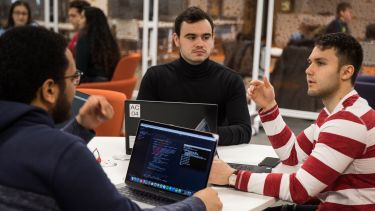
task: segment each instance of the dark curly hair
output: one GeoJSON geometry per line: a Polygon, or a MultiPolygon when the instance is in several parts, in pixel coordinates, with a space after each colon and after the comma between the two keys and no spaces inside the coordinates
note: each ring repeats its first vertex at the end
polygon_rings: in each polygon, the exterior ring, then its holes
{"type": "Polygon", "coordinates": [[[22,6],[26,7],[26,8],[28,12],[28,16],[27,25],[30,25],[32,21],[32,17],[31,10],[29,4],[25,1],[20,0],[15,2],[11,5],[10,11],[8,17],[7,24],[6,22],[5,29],[7,29],[13,27],[14,27],[15,23],[13,19],[13,14],[15,7],[19,6],[23,5],[22,6]]]}
{"type": "Polygon", "coordinates": [[[353,37],[344,33],[336,33],[326,34],[316,39],[315,44],[319,49],[323,50],[333,48],[336,50],[336,54],[338,58],[339,62],[339,68],[343,65],[347,65],[349,64],[354,66],[354,71],[353,75],[351,79],[353,85],[355,81],[362,64],[363,58],[363,51],[361,46],[357,40],[353,37]]]}
{"type": "Polygon", "coordinates": [[[112,78],[113,72],[120,58],[119,48],[118,47],[114,37],[112,35],[105,15],[101,9],[94,7],[85,7],[84,10],[84,15],[86,19],[85,25],[80,36],[85,38],[88,42],[89,48],[90,53],[92,57],[92,61],[95,67],[96,68],[105,70],[106,74],[109,78],[112,78]]]}
{"type": "Polygon", "coordinates": [[[214,28],[214,24],[212,18],[205,12],[198,7],[194,7],[194,6],[188,8],[179,15],[177,17],[175,20],[174,27],[174,32],[178,35],[176,36],[180,36],[181,26],[184,21],[188,23],[195,23],[202,20],[208,20],[211,26],[212,30],[212,34],[213,34],[214,28]]]}
{"type": "Polygon", "coordinates": [[[0,100],[14,101],[29,104],[35,99],[37,91],[47,79],[54,79],[61,89],[65,89],[65,83],[62,79],[68,66],[68,61],[65,54],[67,47],[67,42],[63,36],[41,27],[24,26],[14,28],[4,33],[0,38],[0,100]]]}

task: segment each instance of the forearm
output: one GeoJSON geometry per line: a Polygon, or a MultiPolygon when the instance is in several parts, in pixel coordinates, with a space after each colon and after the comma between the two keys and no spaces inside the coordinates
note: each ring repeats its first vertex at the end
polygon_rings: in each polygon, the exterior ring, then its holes
{"type": "Polygon", "coordinates": [[[238,144],[249,143],[251,138],[251,126],[247,124],[238,124],[240,125],[236,125],[224,126],[218,127],[219,141],[219,145],[234,145],[238,144]]]}
{"type": "MultiPolygon", "coordinates": [[[[267,111],[260,110],[259,112],[263,127],[265,132],[269,139],[272,146],[275,150],[282,162],[287,165],[296,165],[304,160],[308,154],[304,153],[301,153],[302,151],[299,145],[301,142],[298,143],[295,134],[291,130],[286,124],[283,119],[280,113],[277,105],[267,111]]],[[[299,141],[306,141],[304,138],[299,141]]]]}
{"type": "Polygon", "coordinates": [[[69,133],[77,136],[84,140],[86,145],[94,136],[95,138],[95,132],[91,130],[88,130],[84,128],[77,122],[76,118],[75,118],[69,122],[63,129],[62,127],[62,131],[67,132],[69,133]]]}

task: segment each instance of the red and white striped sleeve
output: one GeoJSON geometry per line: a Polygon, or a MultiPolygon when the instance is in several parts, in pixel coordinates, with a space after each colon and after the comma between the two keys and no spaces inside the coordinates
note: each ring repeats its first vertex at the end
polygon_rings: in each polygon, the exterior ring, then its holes
{"type": "MultiPolygon", "coordinates": [[[[330,185],[333,185],[338,178],[352,162],[355,158],[363,153],[366,147],[367,131],[365,124],[361,120],[361,119],[350,112],[344,111],[340,111],[328,118],[320,128],[320,133],[316,144],[310,155],[297,172],[292,174],[264,173],[253,173],[246,171],[239,171],[237,176],[236,187],[241,190],[271,196],[298,203],[302,203],[317,195],[330,185]]],[[[278,124],[281,122],[274,122],[278,124]]]]}
{"type": "Polygon", "coordinates": [[[303,162],[308,156],[313,148],[314,142],[314,132],[316,125],[314,124],[307,128],[296,137],[294,133],[291,130],[286,124],[282,118],[277,105],[269,110],[265,112],[259,112],[264,130],[277,154],[283,163],[284,164],[293,166],[303,162]]]}

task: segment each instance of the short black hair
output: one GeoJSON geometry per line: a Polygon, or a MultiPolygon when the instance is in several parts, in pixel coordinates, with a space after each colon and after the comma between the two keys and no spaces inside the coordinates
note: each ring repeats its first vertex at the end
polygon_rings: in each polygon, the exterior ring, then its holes
{"type": "Polygon", "coordinates": [[[188,8],[179,15],[177,17],[175,20],[174,27],[174,31],[179,37],[180,35],[180,33],[182,22],[193,23],[195,23],[202,20],[208,20],[211,26],[212,30],[212,34],[213,34],[214,28],[214,24],[212,18],[208,14],[198,7],[194,7],[194,6],[188,8]]]}
{"type": "Polygon", "coordinates": [[[317,38],[315,42],[315,46],[322,50],[333,48],[336,50],[336,55],[339,61],[339,67],[350,64],[354,66],[354,71],[353,75],[351,79],[352,84],[354,84],[356,78],[361,67],[363,59],[363,51],[361,46],[355,38],[350,35],[344,33],[338,32],[340,33],[333,33],[322,35],[321,37],[317,38]]]}
{"type": "Polygon", "coordinates": [[[346,2],[342,2],[338,4],[336,8],[336,13],[337,17],[340,17],[340,12],[343,11],[348,10],[346,9],[351,9],[352,7],[350,3],[346,2]]]}
{"type": "Polygon", "coordinates": [[[78,0],[73,0],[75,1],[71,1],[69,4],[69,8],[76,8],[80,14],[81,13],[83,12],[81,11],[85,10],[83,9],[90,6],[90,3],[86,2],[88,1],[78,0]]]}
{"type": "Polygon", "coordinates": [[[15,23],[13,19],[13,14],[15,7],[19,6],[23,6],[27,9],[28,13],[28,19],[26,25],[30,25],[32,21],[32,17],[31,10],[29,5],[26,1],[18,0],[12,4],[8,15],[8,19],[5,28],[7,29],[13,27],[14,27],[15,23]]]}
{"type": "Polygon", "coordinates": [[[67,43],[63,36],[41,27],[29,26],[16,27],[4,33],[0,38],[0,100],[13,101],[29,104],[35,99],[37,91],[47,79],[51,79],[55,80],[57,84],[65,89],[65,81],[61,80],[64,76],[69,64],[65,53],[67,48],[67,43]]]}

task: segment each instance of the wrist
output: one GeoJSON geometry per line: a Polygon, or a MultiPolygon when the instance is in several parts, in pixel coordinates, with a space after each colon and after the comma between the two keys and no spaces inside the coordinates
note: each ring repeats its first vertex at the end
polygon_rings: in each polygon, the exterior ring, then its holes
{"type": "Polygon", "coordinates": [[[228,185],[231,187],[235,187],[237,178],[238,170],[234,170],[230,176],[229,175],[228,181],[228,185]]]}
{"type": "Polygon", "coordinates": [[[267,105],[263,107],[262,108],[262,112],[266,112],[273,108],[273,106],[274,108],[276,104],[277,106],[277,104],[275,100],[272,101],[272,102],[267,105]]]}

